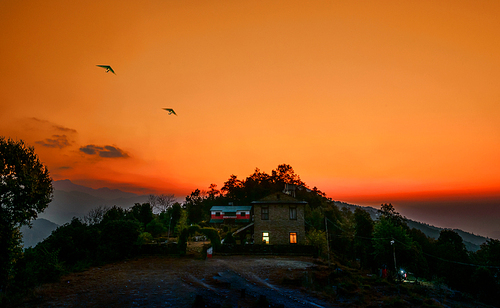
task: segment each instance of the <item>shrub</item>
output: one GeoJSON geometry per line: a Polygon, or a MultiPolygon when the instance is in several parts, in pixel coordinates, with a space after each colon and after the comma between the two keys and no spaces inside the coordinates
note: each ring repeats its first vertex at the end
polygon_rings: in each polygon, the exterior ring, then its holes
{"type": "Polygon", "coordinates": [[[231,232],[229,232],[224,239],[224,243],[222,244],[227,245],[232,245],[236,244],[236,241],[231,232]]]}
{"type": "Polygon", "coordinates": [[[122,221],[110,221],[104,224],[103,227],[101,237],[101,245],[100,249],[101,255],[104,259],[104,261],[114,261],[129,257],[134,249],[134,245],[141,233],[141,223],[137,221],[127,220],[122,221]]]}

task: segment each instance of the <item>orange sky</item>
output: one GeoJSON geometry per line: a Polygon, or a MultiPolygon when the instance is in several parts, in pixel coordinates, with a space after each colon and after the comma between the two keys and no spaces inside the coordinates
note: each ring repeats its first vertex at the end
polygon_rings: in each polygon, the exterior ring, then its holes
{"type": "Polygon", "coordinates": [[[33,146],[55,180],[66,179],[92,187],[106,186],[139,192],[151,190],[184,196],[197,188],[206,189],[211,182],[221,187],[232,173],[244,179],[257,167],[268,173],[282,163],[290,164],[307,184],[318,187],[333,199],[346,201],[369,200],[371,195],[391,201],[391,196],[418,197],[419,191],[433,196],[442,192],[500,193],[500,1],[288,1],[26,1],[2,0],[0,7],[0,135],[24,140],[33,146]],[[96,64],[110,64],[117,75],[107,74],[96,64]],[[173,108],[179,116],[168,115],[164,107],[173,108]]]}

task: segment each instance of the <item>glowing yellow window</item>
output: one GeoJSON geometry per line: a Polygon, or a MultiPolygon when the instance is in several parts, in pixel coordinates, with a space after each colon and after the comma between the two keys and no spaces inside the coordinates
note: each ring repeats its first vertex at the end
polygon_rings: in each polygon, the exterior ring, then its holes
{"type": "Polygon", "coordinates": [[[262,235],[262,239],[263,243],[268,244],[269,244],[269,233],[267,232],[263,232],[262,235]]]}
{"type": "Polygon", "coordinates": [[[297,242],[297,233],[295,232],[293,232],[289,234],[290,236],[290,244],[296,244],[297,242]]]}

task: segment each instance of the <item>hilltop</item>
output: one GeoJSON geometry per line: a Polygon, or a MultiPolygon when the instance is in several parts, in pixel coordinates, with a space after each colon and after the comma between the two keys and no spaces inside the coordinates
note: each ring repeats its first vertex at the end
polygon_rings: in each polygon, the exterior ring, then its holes
{"type": "MultiPolygon", "coordinates": [[[[81,218],[88,214],[90,210],[99,206],[103,206],[110,207],[115,205],[124,208],[128,208],[137,203],[147,202],[148,195],[140,195],[115,189],[103,188],[96,189],[76,184],[67,179],[53,182],[54,190],[54,197],[48,208],[44,212],[39,215],[39,219],[35,220],[32,230],[24,226],[22,229],[25,247],[33,246],[47,236],[59,225],[70,222],[73,217],[81,218]]],[[[458,229],[452,229],[462,237],[468,251],[477,251],[481,244],[485,243],[488,238],[483,236],[477,235],[458,229]]],[[[415,228],[421,231],[430,238],[437,239],[440,233],[444,228],[436,227],[423,222],[408,219],[407,223],[410,228],[415,228]]],[[[362,206],[335,201],[335,205],[341,208],[345,207],[352,211],[358,207],[368,212],[373,220],[377,220],[379,215],[378,210],[372,207],[362,206]]]]}

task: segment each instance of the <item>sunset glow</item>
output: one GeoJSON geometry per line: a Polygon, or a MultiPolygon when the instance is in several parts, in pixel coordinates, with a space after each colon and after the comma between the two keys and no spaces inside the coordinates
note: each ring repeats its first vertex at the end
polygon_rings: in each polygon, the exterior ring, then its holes
{"type": "Polygon", "coordinates": [[[267,1],[19,1],[7,0],[0,3],[0,135],[27,141],[48,167],[54,180],[66,179],[95,188],[104,186],[140,193],[172,193],[184,197],[196,188],[205,189],[213,182],[220,188],[232,173],[243,179],[257,168],[269,173],[280,164],[290,164],[306,184],[319,188],[334,200],[363,203],[367,205],[398,200],[433,200],[470,194],[474,196],[500,196],[500,3],[496,1],[267,1]],[[108,73],[95,65],[110,65],[117,74],[108,73]],[[169,115],[163,108],[173,108],[178,115],[169,115]]]}

